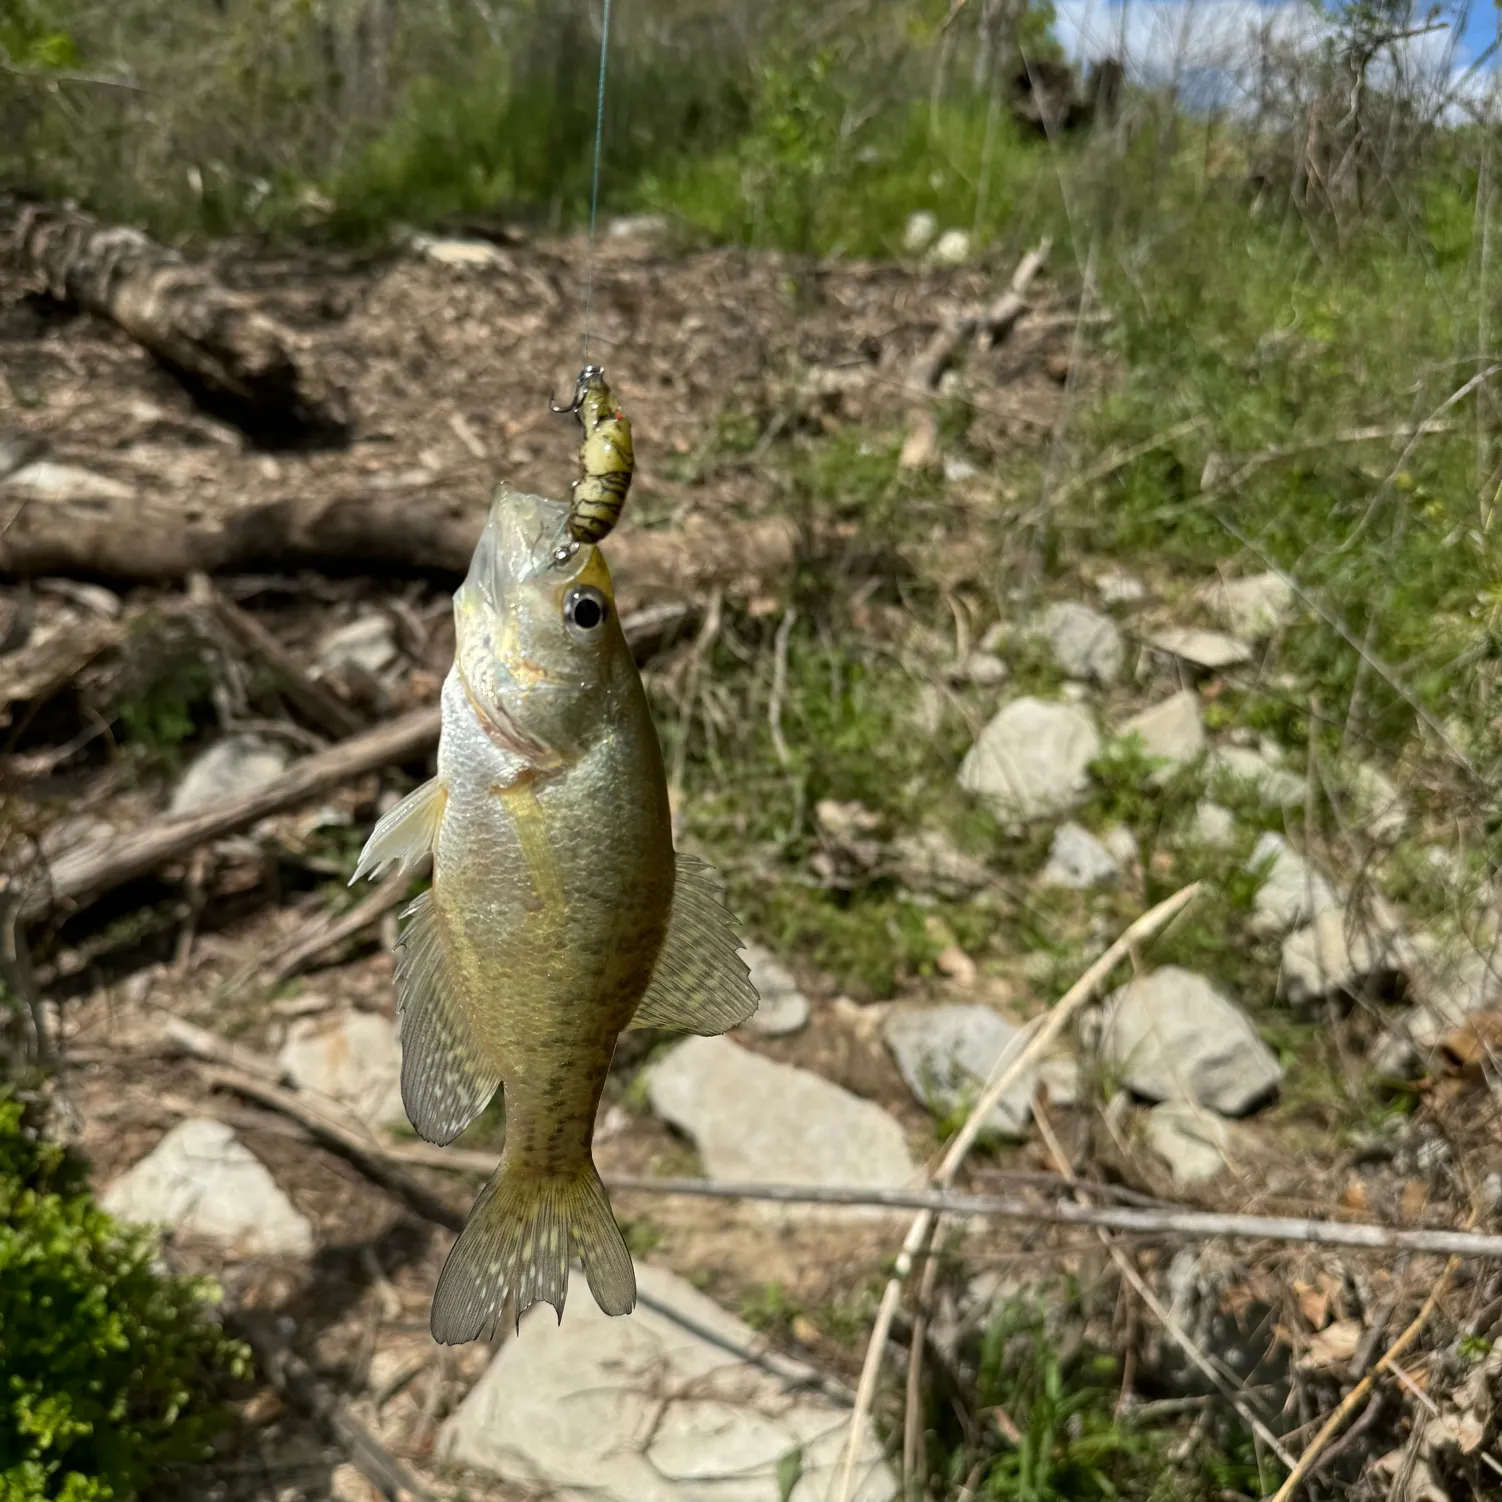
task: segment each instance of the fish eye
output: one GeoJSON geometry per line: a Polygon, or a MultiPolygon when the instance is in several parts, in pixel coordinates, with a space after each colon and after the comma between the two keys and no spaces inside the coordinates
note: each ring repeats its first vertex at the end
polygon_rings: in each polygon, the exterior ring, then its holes
{"type": "Polygon", "coordinates": [[[571,590],[565,598],[563,611],[565,623],[573,635],[582,640],[592,640],[599,632],[608,617],[609,605],[604,595],[595,588],[585,586],[571,590]]]}

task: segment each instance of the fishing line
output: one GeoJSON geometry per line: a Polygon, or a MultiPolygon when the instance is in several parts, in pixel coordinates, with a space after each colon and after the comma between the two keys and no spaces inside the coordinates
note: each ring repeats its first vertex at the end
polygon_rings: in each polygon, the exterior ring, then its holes
{"type": "Polygon", "coordinates": [[[586,261],[584,316],[582,345],[583,363],[587,365],[588,361],[594,268],[594,260],[602,148],[611,0],[604,0],[597,99],[588,246],[586,261]]]}

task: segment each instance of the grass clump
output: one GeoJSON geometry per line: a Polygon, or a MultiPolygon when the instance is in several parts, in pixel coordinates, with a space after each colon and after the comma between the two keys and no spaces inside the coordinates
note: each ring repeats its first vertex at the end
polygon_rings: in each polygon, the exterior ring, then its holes
{"type": "Polygon", "coordinates": [[[105,1502],[134,1497],[155,1478],[205,1459],[211,1439],[228,1418],[219,1395],[223,1381],[247,1373],[250,1353],[204,1317],[209,1284],[164,1276],[154,1267],[150,1236],[122,1226],[94,1204],[81,1163],[28,1128],[21,1103],[8,1093],[0,1093],[0,1497],[6,1502],[105,1502]]]}

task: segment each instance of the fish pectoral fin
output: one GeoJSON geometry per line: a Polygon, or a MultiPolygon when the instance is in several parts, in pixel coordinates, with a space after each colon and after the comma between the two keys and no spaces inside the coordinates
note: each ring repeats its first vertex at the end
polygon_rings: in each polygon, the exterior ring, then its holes
{"type": "Polygon", "coordinates": [[[492,1328],[513,1296],[517,1318],[536,1301],[551,1303],[561,1323],[572,1255],[580,1256],[596,1304],[608,1315],[629,1314],[637,1301],[634,1268],[605,1190],[591,1161],[568,1174],[541,1176],[505,1160],[481,1193],[439,1276],[429,1323],[434,1340],[444,1344],[466,1343],[492,1328]]]}
{"type": "Polygon", "coordinates": [[[430,891],[422,893],[402,914],[408,921],[399,939],[395,978],[399,1032],[402,1052],[401,1089],[404,1108],[416,1132],[428,1142],[447,1145],[480,1115],[500,1084],[500,1075],[484,1060],[463,1007],[461,996],[443,946],[438,914],[430,891]]]}
{"type": "Polygon", "coordinates": [[[366,875],[373,876],[391,862],[398,862],[402,869],[415,867],[432,849],[447,801],[447,787],[436,777],[422,784],[381,818],[374,827],[364,847],[349,886],[366,875]]]}
{"type": "Polygon", "coordinates": [[[756,1009],[760,1000],[739,951],[741,943],[737,921],[725,902],[723,891],[711,867],[693,857],[682,854],[676,856],[676,883],[668,929],[647,989],[629,1026],[630,1030],[649,1027],[680,1030],[706,1036],[718,1035],[744,1022],[756,1009]]]}

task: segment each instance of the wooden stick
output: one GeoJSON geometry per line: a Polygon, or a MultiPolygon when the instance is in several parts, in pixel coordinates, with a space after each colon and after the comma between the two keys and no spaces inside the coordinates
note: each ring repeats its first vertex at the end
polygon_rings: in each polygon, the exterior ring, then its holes
{"type": "Polygon", "coordinates": [[[325,1427],[362,1475],[390,1502],[424,1499],[431,1495],[390,1451],[377,1441],[351,1413],[346,1403],[278,1336],[270,1323],[241,1309],[227,1308],[224,1317],[228,1327],[251,1347],[258,1369],[278,1392],[311,1415],[325,1427]]]}
{"type": "MultiPolygon", "coordinates": [[[[1031,1223],[1101,1228],[1135,1235],[1208,1240],[1227,1238],[1337,1247],[1368,1251],[1397,1251],[1502,1261],[1502,1235],[1440,1229],[1408,1229],[1368,1223],[1161,1208],[1080,1205],[1067,1200],[1031,1200],[1013,1196],[969,1195],[948,1191],[710,1181],[699,1179],[606,1175],[603,1182],[614,1192],[752,1200],[776,1203],[883,1208],[1031,1223]]],[[[214,1080],[290,1117],[313,1135],[329,1140],[348,1156],[489,1177],[499,1164],[498,1154],[428,1144],[386,1142],[337,1119],[326,1106],[312,1107],[297,1092],[277,1087],[282,1075],[273,1061],[176,1019],[168,1024],[168,1036],[176,1046],[209,1064],[224,1066],[214,1080]]]]}
{"type": "Polygon", "coordinates": [[[314,959],[379,921],[385,914],[400,903],[410,889],[414,873],[410,870],[399,870],[389,875],[349,912],[334,921],[322,917],[306,925],[294,935],[285,948],[264,967],[263,974],[270,983],[278,984],[298,973],[314,959]]]}
{"type": "Polygon", "coordinates": [[[1046,264],[1051,250],[1051,238],[1045,236],[1036,247],[1025,255],[1015,271],[1009,287],[981,314],[979,321],[981,348],[989,349],[1004,341],[1028,307],[1026,295],[1031,283],[1046,264]]]}
{"type": "Polygon", "coordinates": [[[198,572],[190,578],[190,598],[204,606],[213,619],[245,650],[260,658],[272,671],[293,706],[317,727],[337,740],[358,734],[363,727],[359,717],[336,698],[328,688],[315,682],[292,654],[252,616],[219,593],[204,573],[198,572]]]}
{"type": "MultiPolygon", "coordinates": [[[[1199,883],[1190,884],[1138,918],[1050,1011],[1032,1036],[1020,1032],[998,1057],[986,1086],[929,1181],[931,1186],[948,1189],[990,1113],[1018,1077],[1044,1053],[1076,1011],[1085,1004],[1135,946],[1161,931],[1199,894],[1199,883]],[[1014,1047],[1025,1039],[1025,1047],[1014,1047]]],[[[882,1357],[900,1296],[915,1258],[934,1227],[935,1212],[925,1209],[912,1222],[882,1297],[857,1389],[856,1405],[831,1502],[850,1502],[862,1427],[872,1405],[882,1357]]]]}
{"type": "Polygon", "coordinates": [[[1051,241],[1046,237],[1021,259],[1007,289],[986,308],[949,319],[936,331],[914,363],[909,379],[910,386],[917,392],[926,393],[936,390],[943,375],[958,354],[961,345],[979,333],[987,348],[1003,341],[1027,308],[1026,295],[1031,283],[1046,263],[1051,250],[1051,241]]]}
{"type": "Polygon", "coordinates": [[[23,899],[20,914],[23,921],[35,920],[57,909],[75,908],[204,844],[306,801],[367,772],[426,756],[439,737],[439,709],[434,706],[418,709],[394,721],[296,762],[273,781],[243,796],[184,818],[162,821],[135,832],[65,853],[23,899]]]}

